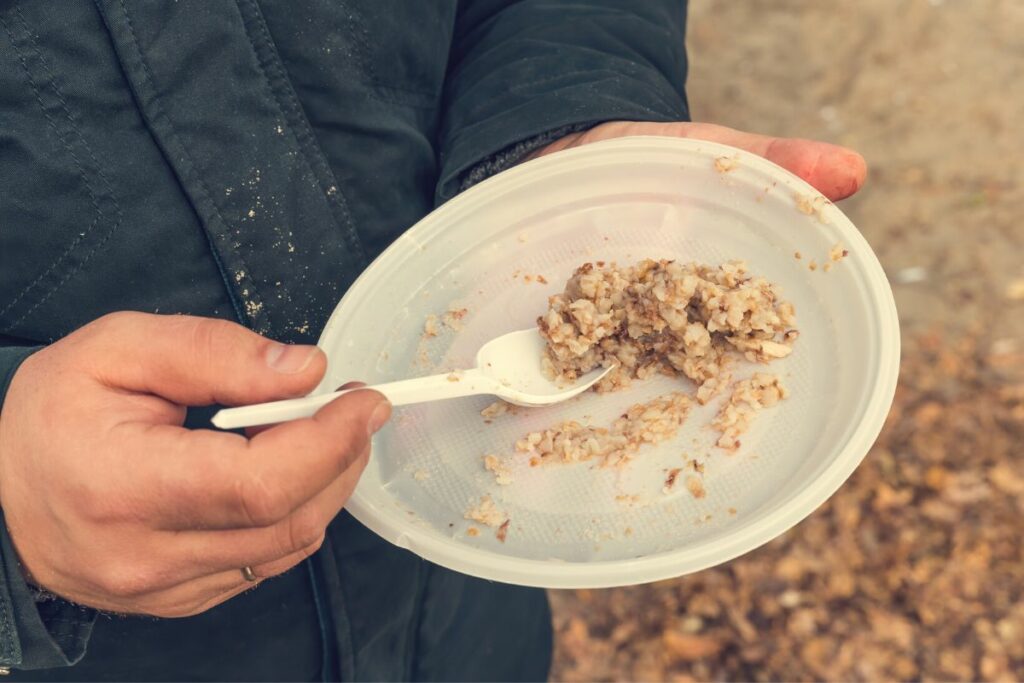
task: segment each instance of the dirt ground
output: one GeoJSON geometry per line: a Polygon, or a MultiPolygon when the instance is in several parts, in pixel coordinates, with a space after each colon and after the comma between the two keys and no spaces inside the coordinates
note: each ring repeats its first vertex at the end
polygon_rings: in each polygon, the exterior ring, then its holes
{"type": "Polygon", "coordinates": [[[860,0],[856,2],[691,0],[688,48],[692,62],[688,91],[695,118],[760,132],[828,140],[853,147],[866,156],[871,171],[865,189],[841,206],[871,242],[892,280],[903,327],[904,361],[895,406],[879,441],[855,475],[823,508],[778,540],[722,567],[672,581],[617,590],[553,592],[557,640],[554,680],[1024,680],[1024,387],[1024,129],[1024,3],[1019,0],[860,0]]]}

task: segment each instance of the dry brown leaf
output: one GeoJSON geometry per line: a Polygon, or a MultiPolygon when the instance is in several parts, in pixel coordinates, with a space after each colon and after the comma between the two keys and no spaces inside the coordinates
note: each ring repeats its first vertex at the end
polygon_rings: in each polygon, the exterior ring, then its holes
{"type": "Polygon", "coordinates": [[[674,631],[665,631],[662,635],[662,642],[666,656],[672,661],[692,661],[715,655],[722,649],[723,644],[716,639],[706,636],[682,633],[674,631]]]}

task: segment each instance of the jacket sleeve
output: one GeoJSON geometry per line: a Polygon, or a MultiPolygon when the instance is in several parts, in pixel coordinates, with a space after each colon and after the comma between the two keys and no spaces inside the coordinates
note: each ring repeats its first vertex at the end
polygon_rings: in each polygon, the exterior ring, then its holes
{"type": "Polygon", "coordinates": [[[690,120],[685,93],[686,61],[684,41],[686,5],[684,0],[465,0],[460,4],[449,62],[442,124],[439,139],[441,174],[436,196],[438,204],[454,196],[479,164],[526,153],[523,142],[546,143],[549,131],[577,131],[608,120],[661,121],[690,120]]]}
{"type": "MultiPolygon", "coordinates": [[[[0,509],[0,669],[38,669],[68,666],[78,662],[84,654],[96,615],[94,610],[73,605],[57,597],[36,591],[28,586],[20,569],[19,562],[0,509]]],[[[0,414],[11,379],[20,365],[36,348],[18,347],[0,347],[0,414]]]]}

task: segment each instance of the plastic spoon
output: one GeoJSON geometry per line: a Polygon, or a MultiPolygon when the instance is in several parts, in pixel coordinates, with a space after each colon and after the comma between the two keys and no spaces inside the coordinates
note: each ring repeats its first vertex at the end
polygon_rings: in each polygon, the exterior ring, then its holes
{"type": "Polygon", "coordinates": [[[476,360],[476,368],[305,397],[220,410],[212,419],[214,426],[227,429],[276,423],[312,416],[322,406],[350,391],[373,389],[385,395],[396,406],[422,402],[485,394],[491,394],[518,405],[532,407],[552,404],[577,396],[605,376],[612,368],[599,368],[583,375],[570,385],[559,385],[547,379],[541,372],[540,359],[545,343],[536,328],[507,333],[492,340],[479,349],[476,360]]]}

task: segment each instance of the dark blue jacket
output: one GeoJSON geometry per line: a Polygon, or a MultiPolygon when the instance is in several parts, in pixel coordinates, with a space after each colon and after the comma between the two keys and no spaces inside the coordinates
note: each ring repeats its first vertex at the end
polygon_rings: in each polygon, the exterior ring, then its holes
{"type": "MultiPolygon", "coordinates": [[[[313,343],[338,299],[366,265],[401,232],[474,180],[499,170],[554,137],[608,120],[686,120],[683,0],[100,0],[0,1],[0,402],[10,377],[26,354],[113,310],[221,316],[283,341],[313,343]]],[[[24,584],[9,537],[0,536],[0,665],[33,679],[487,679],[544,677],[550,652],[550,627],[543,593],[469,579],[433,566],[388,545],[342,514],[332,523],[323,550],[302,566],[199,616],[174,621],[104,615],[57,600],[41,600],[24,584]]],[[[205,413],[193,410],[189,424],[202,426],[205,413]]]]}

